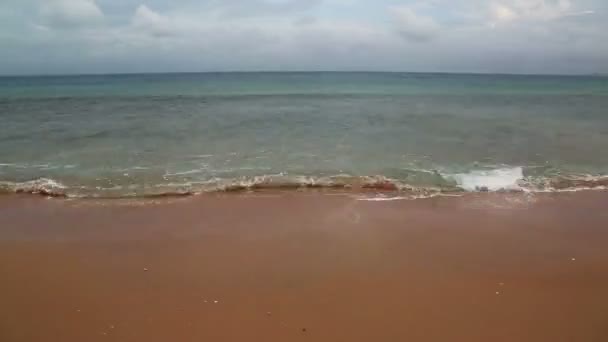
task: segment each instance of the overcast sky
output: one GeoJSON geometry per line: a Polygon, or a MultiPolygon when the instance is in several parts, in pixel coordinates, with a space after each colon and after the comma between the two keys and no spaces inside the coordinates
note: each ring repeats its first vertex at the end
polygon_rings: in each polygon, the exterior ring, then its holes
{"type": "Polygon", "coordinates": [[[222,0],[0,0],[0,74],[46,74],[258,70],[330,70],[476,72],[511,73],[552,73],[559,74],[608,72],[608,0],[222,0]]]}

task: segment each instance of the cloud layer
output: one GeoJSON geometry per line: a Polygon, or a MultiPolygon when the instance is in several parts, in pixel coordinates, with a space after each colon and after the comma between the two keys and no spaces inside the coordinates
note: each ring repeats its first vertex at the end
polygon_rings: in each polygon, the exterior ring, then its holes
{"type": "Polygon", "coordinates": [[[3,52],[0,74],[112,73],[117,72],[262,70],[378,70],[522,73],[608,73],[608,44],[604,44],[604,32],[608,32],[608,3],[602,0],[444,0],[408,1],[386,0],[368,1],[356,0],[38,0],[4,0],[0,5],[0,48],[3,52]]]}

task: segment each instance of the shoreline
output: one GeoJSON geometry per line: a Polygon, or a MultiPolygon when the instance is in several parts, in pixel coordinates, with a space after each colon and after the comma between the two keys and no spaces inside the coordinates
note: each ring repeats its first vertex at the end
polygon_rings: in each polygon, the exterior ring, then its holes
{"type": "Polygon", "coordinates": [[[0,296],[0,341],[231,341],[252,340],[275,341],[401,341],[607,341],[608,283],[608,212],[608,191],[585,191],[571,193],[523,194],[472,193],[456,197],[437,197],[415,200],[369,201],[343,194],[272,192],[245,194],[221,194],[149,201],[83,200],[46,199],[40,196],[18,195],[0,196],[0,296]]]}
{"type": "Polygon", "coordinates": [[[524,167],[502,167],[486,170],[473,170],[463,173],[442,173],[436,170],[430,171],[413,170],[427,176],[431,175],[436,179],[419,182],[380,175],[357,176],[347,175],[320,176],[276,174],[231,178],[200,182],[154,183],[149,186],[136,185],[136,183],[103,187],[88,185],[66,184],[51,178],[39,178],[23,182],[0,181],[0,195],[25,194],[59,198],[112,200],[119,199],[145,199],[183,197],[220,193],[286,192],[291,191],[300,192],[342,193],[368,195],[366,194],[392,195],[416,198],[455,194],[460,195],[471,193],[530,193],[571,192],[591,190],[608,190],[608,176],[602,174],[594,175],[573,174],[550,177],[524,177],[524,167]]]}

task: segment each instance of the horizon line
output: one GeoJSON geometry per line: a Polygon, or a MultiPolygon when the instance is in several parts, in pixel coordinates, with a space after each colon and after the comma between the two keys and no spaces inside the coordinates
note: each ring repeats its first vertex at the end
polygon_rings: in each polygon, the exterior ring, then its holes
{"type": "Polygon", "coordinates": [[[189,74],[257,74],[265,73],[286,74],[293,73],[291,74],[341,73],[345,74],[349,73],[406,74],[434,74],[457,75],[486,75],[509,76],[585,76],[607,77],[608,73],[601,72],[583,73],[527,73],[505,72],[453,71],[406,71],[384,70],[385,71],[371,70],[226,70],[224,71],[159,71],[137,72],[111,72],[107,73],[103,72],[95,73],[57,73],[35,74],[0,74],[0,78],[29,77],[75,77],[98,76],[125,76],[148,75],[166,75],[189,74]]]}

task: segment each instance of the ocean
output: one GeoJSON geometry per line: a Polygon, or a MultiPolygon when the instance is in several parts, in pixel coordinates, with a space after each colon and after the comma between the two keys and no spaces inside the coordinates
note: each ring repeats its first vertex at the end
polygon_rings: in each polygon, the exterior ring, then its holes
{"type": "Polygon", "coordinates": [[[184,195],[223,191],[250,191],[268,189],[322,189],[418,197],[480,191],[567,191],[608,187],[608,76],[537,76],[412,73],[317,73],[201,73],[80,76],[0,77],[0,193],[27,193],[67,197],[115,198],[184,195]]]}

